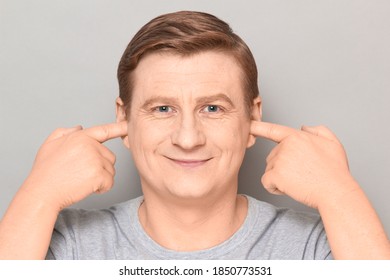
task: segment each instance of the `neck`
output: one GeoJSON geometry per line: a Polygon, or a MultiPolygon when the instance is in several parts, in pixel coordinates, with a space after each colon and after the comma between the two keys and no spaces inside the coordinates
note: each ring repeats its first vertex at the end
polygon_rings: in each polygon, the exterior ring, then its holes
{"type": "Polygon", "coordinates": [[[177,251],[193,251],[205,249],[213,247],[223,242],[233,235],[240,227],[243,223],[246,217],[247,211],[247,201],[245,197],[237,195],[235,191],[214,197],[182,200],[184,199],[180,198],[167,200],[144,192],[144,201],[139,210],[139,217],[141,224],[150,237],[162,246],[169,249],[177,251]]]}

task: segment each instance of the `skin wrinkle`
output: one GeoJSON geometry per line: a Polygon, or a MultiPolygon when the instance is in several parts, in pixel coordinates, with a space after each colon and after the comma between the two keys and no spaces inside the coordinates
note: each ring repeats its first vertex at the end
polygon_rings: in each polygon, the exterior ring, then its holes
{"type": "MultiPolygon", "coordinates": [[[[217,93],[219,94],[208,94],[203,97],[200,97],[196,98],[196,103],[200,105],[196,106],[199,107],[202,105],[209,104],[209,105],[213,104],[213,106],[215,102],[224,102],[229,104],[231,108],[236,108],[231,100],[226,94],[222,93],[217,93]]],[[[160,106],[165,105],[173,105],[178,106],[179,102],[178,98],[169,98],[165,96],[161,95],[162,96],[154,96],[146,100],[142,106],[141,105],[141,109],[148,111],[149,108],[158,104],[160,104],[160,106]]]]}
{"type": "MultiPolygon", "coordinates": [[[[166,66],[164,70],[164,74],[173,76],[174,79],[177,74],[176,69],[180,66],[181,60],[191,59],[193,57],[199,55],[182,56],[175,53],[165,52],[157,52],[155,53],[147,54],[147,56],[143,57],[142,60],[146,60],[149,56],[158,57],[156,56],[165,57],[176,57],[181,58],[176,62],[166,66]]],[[[244,74],[241,68],[239,63],[237,63],[236,58],[232,57],[229,53],[209,51],[203,53],[217,53],[226,57],[228,57],[234,66],[230,66],[238,69],[237,73],[233,76],[229,76],[230,80],[237,80],[238,84],[240,84],[240,92],[244,92],[243,78],[244,74]]],[[[138,71],[134,71],[132,74],[133,85],[132,90],[132,96],[136,95],[137,88],[144,85],[149,82],[150,77],[143,75],[144,76],[139,75],[138,71]]],[[[252,102],[245,102],[243,109],[246,113],[248,120],[251,119],[251,114],[254,108],[252,102]]],[[[130,118],[133,110],[134,104],[134,98],[132,98],[132,102],[124,106],[126,115],[126,119],[130,118]]],[[[187,80],[191,80],[191,76],[193,76],[200,73],[197,70],[192,73],[181,73],[187,80]]],[[[238,103],[242,103],[247,97],[247,93],[245,92],[244,98],[240,98],[232,100],[233,105],[238,103]]],[[[218,70],[221,72],[228,72],[227,67],[221,66],[218,70]]],[[[155,86],[157,87],[152,90],[158,91],[158,84],[155,80],[155,86]]],[[[196,61],[193,66],[199,66],[196,61]]],[[[166,81],[157,81],[163,83],[166,81]]],[[[212,72],[209,73],[213,74],[212,72]]]]}

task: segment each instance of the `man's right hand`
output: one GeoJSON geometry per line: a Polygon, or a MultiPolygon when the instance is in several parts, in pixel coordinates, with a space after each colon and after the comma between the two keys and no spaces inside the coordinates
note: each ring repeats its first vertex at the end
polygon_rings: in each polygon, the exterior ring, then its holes
{"type": "Polygon", "coordinates": [[[124,121],[119,123],[115,123],[83,129],[79,126],[72,128],[61,128],[54,131],[48,138],[41,147],[36,157],[32,170],[23,187],[32,195],[37,195],[39,199],[43,199],[59,211],[85,198],[93,193],[102,193],[110,190],[113,185],[115,172],[114,166],[116,158],[114,154],[101,143],[114,138],[127,136],[127,123],[124,121]]]}

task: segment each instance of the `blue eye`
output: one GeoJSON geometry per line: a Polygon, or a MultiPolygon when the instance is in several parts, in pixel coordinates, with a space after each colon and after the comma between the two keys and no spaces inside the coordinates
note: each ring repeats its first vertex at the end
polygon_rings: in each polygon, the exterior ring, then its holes
{"type": "Polygon", "coordinates": [[[215,105],[207,105],[204,110],[207,112],[211,113],[215,113],[220,111],[220,110],[219,106],[215,105]]]}
{"type": "Polygon", "coordinates": [[[170,112],[173,110],[168,106],[159,106],[155,109],[159,112],[164,113],[170,112]]]}

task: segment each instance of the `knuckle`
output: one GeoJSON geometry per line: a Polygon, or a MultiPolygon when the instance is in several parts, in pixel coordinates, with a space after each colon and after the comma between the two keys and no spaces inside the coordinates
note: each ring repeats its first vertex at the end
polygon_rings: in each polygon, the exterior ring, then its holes
{"type": "Polygon", "coordinates": [[[98,193],[104,193],[110,190],[112,187],[114,183],[114,179],[113,176],[108,175],[100,177],[100,181],[99,184],[95,192],[98,193]]]}
{"type": "Polygon", "coordinates": [[[110,136],[110,131],[108,127],[109,126],[104,125],[106,126],[102,126],[101,128],[102,134],[105,139],[108,139],[110,136]]]}
{"type": "Polygon", "coordinates": [[[117,159],[115,155],[113,153],[113,163],[115,164],[117,159]]]}
{"type": "Polygon", "coordinates": [[[268,128],[267,131],[268,137],[272,138],[275,134],[275,125],[271,124],[268,128]]]}
{"type": "Polygon", "coordinates": [[[91,146],[87,142],[83,141],[77,141],[80,139],[75,139],[75,144],[71,146],[72,148],[73,153],[78,154],[78,155],[83,157],[85,161],[86,160],[88,161],[92,161],[95,159],[94,154],[95,153],[91,150],[91,146]]]}
{"type": "Polygon", "coordinates": [[[53,134],[62,134],[67,130],[65,128],[61,127],[60,128],[56,128],[53,132],[53,134]]]}
{"type": "Polygon", "coordinates": [[[103,171],[104,171],[104,167],[103,166],[100,162],[100,160],[99,158],[95,156],[92,156],[87,159],[86,163],[88,166],[89,174],[94,177],[98,179],[100,178],[103,171]]]}
{"type": "Polygon", "coordinates": [[[48,139],[52,139],[59,138],[66,134],[66,129],[64,128],[59,128],[55,129],[49,136],[48,139]]]}
{"type": "Polygon", "coordinates": [[[317,128],[318,130],[325,131],[329,131],[329,128],[327,126],[323,125],[319,125],[317,128]]]}
{"type": "Polygon", "coordinates": [[[303,133],[301,133],[297,132],[299,133],[294,133],[289,136],[288,139],[291,145],[296,146],[297,146],[303,143],[304,142],[310,141],[311,138],[309,134],[303,133]]]}
{"type": "Polygon", "coordinates": [[[275,180],[276,180],[275,176],[278,176],[274,174],[278,173],[274,170],[273,169],[271,174],[270,172],[264,174],[261,180],[262,183],[267,192],[277,195],[283,194],[283,192],[279,189],[278,185],[275,180]]]}
{"type": "Polygon", "coordinates": [[[267,173],[265,173],[261,178],[261,182],[264,187],[266,188],[267,182],[267,173]]]}
{"type": "Polygon", "coordinates": [[[266,163],[269,164],[271,160],[271,156],[269,154],[266,158],[266,163]]]}

